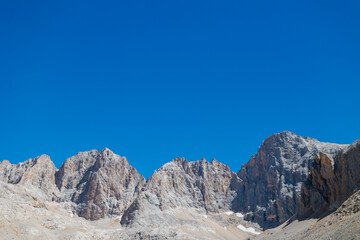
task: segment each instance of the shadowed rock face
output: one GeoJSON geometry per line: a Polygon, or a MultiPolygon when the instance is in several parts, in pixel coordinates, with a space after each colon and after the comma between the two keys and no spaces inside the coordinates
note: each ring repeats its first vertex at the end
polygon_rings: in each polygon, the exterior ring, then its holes
{"type": "Polygon", "coordinates": [[[290,217],[295,214],[299,204],[298,196],[301,191],[301,185],[306,179],[309,172],[310,163],[312,163],[314,154],[321,152],[327,154],[330,158],[341,149],[348,145],[343,145],[320,142],[314,139],[298,136],[293,133],[285,131],[271,136],[265,139],[259,148],[257,154],[253,155],[249,161],[243,165],[237,176],[242,180],[237,191],[237,196],[233,201],[232,210],[248,213],[245,218],[258,223],[265,229],[275,227],[286,221],[290,217]]]}
{"type": "Polygon", "coordinates": [[[311,172],[306,181],[302,187],[301,196],[301,202],[298,214],[298,219],[303,219],[309,217],[317,217],[326,214],[335,210],[356,191],[360,188],[360,176],[359,172],[360,168],[360,140],[358,140],[345,149],[339,152],[334,158],[334,163],[332,167],[331,160],[324,154],[315,155],[315,159],[311,166],[311,172]]]}
{"type": "Polygon", "coordinates": [[[230,208],[231,202],[235,196],[235,188],[237,187],[239,180],[235,173],[231,172],[229,167],[214,160],[209,162],[204,159],[193,162],[188,162],[183,158],[177,158],[171,162],[164,165],[150,177],[139,196],[122,217],[121,224],[125,225],[148,226],[160,224],[162,221],[171,222],[171,219],[161,212],[173,208],[181,207],[198,209],[204,212],[215,212],[224,211],[230,208]]]}
{"type": "Polygon", "coordinates": [[[78,215],[91,220],[95,220],[110,215],[120,215],[129,205],[134,199],[140,186],[144,184],[145,180],[128,162],[126,159],[115,154],[108,149],[100,151],[93,150],[86,152],[82,152],[66,160],[56,174],[56,184],[61,192],[60,201],[71,201],[77,204],[77,208],[78,215]]]}

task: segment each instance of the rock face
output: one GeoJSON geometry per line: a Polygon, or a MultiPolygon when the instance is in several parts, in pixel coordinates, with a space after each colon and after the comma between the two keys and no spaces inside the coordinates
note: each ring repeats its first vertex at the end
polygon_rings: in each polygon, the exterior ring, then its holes
{"type": "Polygon", "coordinates": [[[319,155],[315,155],[315,159],[311,166],[311,172],[304,184],[303,184],[300,198],[301,202],[298,214],[298,219],[303,219],[312,216],[319,216],[334,211],[347,199],[356,191],[360,188],[360,176],[359,172],[360,168],[360,140],[358,140],[351,145],[338,153],[334,158],[333,164],[327,156],[321,153],[319,155]]]}
{"type": "Polygon", "coordinates": [[[343,145],[328,143],[323,143],[311,138],[298,136],[288,131],[285,131],[266,138],[258,149],[258,153],[252,156],[248,163],[244,164],[238,174],[239,177],[242,181],[237,191],[237,196],[233,201],[232,207],[233,211],[239,211],[247,213],[245,219],[259,223],[264,229],[275,227],[284,222],[290,217],[295,214],[299,204],[298,196],[301,191],[301,185],[306,180],[314,155],[321,152],[325,154],[330,158],[341,149],[348,145],[343,145]]]}
{"type": "Polygon", "coordinates": [[[36,187],[42,190],[49,199],[54,199],[58,193],[55,183],[55,174],[57,170],[49,156],[45,155],[40,156],[15,165],[11,164],[6,159],[0,163],[0,181],[7,183],[14,184],[18,184],[32,186],[36,187]]]}
{"type": "Polygon", "coordinates": [[[78,215],[91,220],[95,220],[110,215],[120,215],[131,203],[136,197],[138,189],[144,184],[145,180],[128,162],[125,158],[115,154],[107,148],[101,151],[94,150],[86,152],[82,152],[66,160],[56,174],[56,184],[61,193],[60,201],[71,201],[77,204],[76,208],[78,215]]]}
{"type": "Polygon", "coordinates": [[[357,191],[352,195],[334,212],[327,216],[312,218],[314,217],[301,221],[288,221],[282,225],[274,229],[270,229],[260,236],[255,240],[310,240],[314,239],[319,240],[342,239],[360,239],[360,191],[357,191]]]}
{"type": "Polygon", "coordinates": [[[167,219],[166,211],[175,208],[183,207],[184,208],[193,208],[205,212],[216,212],[228,210],[235,195],[235,191],[240,181],[235,173],[231,172],[228,166],[213,160],[209,162],[204,159],[190,163],[183,158],[177,158],[171,162],[164,165],[149,178],[136,200],[126,211],[121,220],[121,224],[125,225],[142,226],[149,226],[158,225],[166,221],[167,224],[173,222],[170,215],[167,219]]]}
{"type": "MultiPolygon", "coordinates": [[[[48,201],[58,205],[70,216],[77,215],[88,220],[96,220],[106,217],[116,216],[118,222],[121,215],[121,227],[132,230],[135,235],[139,232],[139,239],[143,238],[144,229],[156,230],[156,236],[162,236],[163,229],[169,230],[165,235],[172,239],[181,227],[194,233],[201,228],[203,232],[214,231],[211,226],[217,226],[222,230],[238,225],[258,228],[257,223],[263,228],[272,228],[284,222],[296,213],[300,206],[298,217],[305,217],[320,212],[336,210],[360,185],[360,175],[356,175],[360,168],[360,140],[350,146],[320,142],[314,139],[298,136],[293,133],[285,131],[271,136],[265,139],[258,150],[236,175],[227,166],[214,160],[209,162],[204,159],[197,161],[189,162],[183,158],[177,158],[158,169],[147,181],[131,166],[125,158],[115,154],[109,150],[81,152],[65,161],[58,171],[46,154],[13,166],[7,161],[0,162],[0,180],[7,192],[11,192],[10,184],[18,185],[18,189],[34,192],[44,202],[48,201]],[[172,225],[171,231],[167,226],[172,225]]],[[[4,198],[6,202],[12,202],[8,198],[4,198]]]]}

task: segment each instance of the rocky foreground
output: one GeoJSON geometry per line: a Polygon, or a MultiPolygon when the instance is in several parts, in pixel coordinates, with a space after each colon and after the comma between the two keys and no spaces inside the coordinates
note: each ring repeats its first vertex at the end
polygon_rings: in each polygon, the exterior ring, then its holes
{"type": "MultiPolygon", "coordinates": [[[[264,140],[257,152],[237,173],[232,172],[229,167],[215,160],[209,162],[204,159],[190,163],[182,158],[177,158],[161,167],[146,181],[129,163],[126,158],[118,156],[108,149],[83,152],[67,159],[58,170],[46,154],[15,165],[5,160],[0,163],[0,239],[245,239],[249,237],[269,237],[283,231],[265,230],[276,227],[284,229],[285,224],[291,227],[295,224],[308,222],[312,219],[320,219],[342,208],[344,203],[360,186],[360,140],[351,145],[323,143],[311,138],[298,136],[293,133],[285,131],[271,136],[264,140]]],[[[357,215],[353,211],[349,216],[357,215]]]]}

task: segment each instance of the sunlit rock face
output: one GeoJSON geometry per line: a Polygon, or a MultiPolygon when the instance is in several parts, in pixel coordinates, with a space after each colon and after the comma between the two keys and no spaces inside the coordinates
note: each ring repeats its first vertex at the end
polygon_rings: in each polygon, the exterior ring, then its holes
{"type": "Polygon", "coordinates": [[[34,190],[40,189],[47,199],[51,200],[55,199],[58,194],[58,190],[55,184],[55,174],[57,170],[55,166],[48,155],[42,155],[35,158],[26,160],[26,161],[16,164],[10,164],[9,161],[5,160],[0,163],[0,180],[6,183],[15,184],[26,185],[29,187],[34,187],[34,190]]]}
{"type": "Polygon", "coordinates": [[[316,213],[317,209],[334,210],[359,187],[360,177],[357,173],[359,169],[359,140],[350,146],[328,143],[323,143],[311,138],[298,136],[293,133],[285,131],[266,138],[259,148],[257,153],[250,158],[249,162],[245,163],[237,174],[231,171],[229,167],[215,160],[209,162],[204,159],[197,161],[189,162],[183,158],[177,158],[165,164],[146,180],[131,166],[125,158],[115,154],[108,149],[81,152],[65,161],[58,171],[47,155],[42,156],[14,165],[5,160],[0,163],[0,182],[6,186],[15,185],[33,192],[44,202],[58,203],[61,208],[73,216],[79,216],[89,220],[96,220],[107,217],[115,217],[122,227],[134,229],[165,228],[169,226],[182,226],[186,223],[194,228],[203,227],[204,219],[214,221],[222,227],[229,223],[224,214],[225,212],[238,213],[240,217],[232,219],[231,221],[244,221],[240,224],[258,223],[262,228],[272,228],[284,222],[299,211],[298,216],[305,217],[316,213]]]}
{"type": "Polygon", "coordinates": [[[161,225],[163,222],[170,223],[174,220],[166,213],[172,209],[181,208],[197,209],[204,212],[218,212],[227,210],[231,207],[231,203],[236,194],[235,190],[239,184],[239,180],[235,173],[231,172],[228,166],[214,160],[209,162],[204,159],[190,163],[183,158],[176,158],[175,160],[162,166],[159,170],[155,171],[149,179],[136,200],[125,213],[120,224],[127,225],[144,226],[161,225]]]}
{"type": "Polygon", "coordinates": [[[244,218],[258,223],[264,228],[269,228],[277,226],[285,221],[290,217],[295,214],[299,204],[298,196],[300,195],[302,183],[306,181],[315,154],[322,153],[327,155],[331,159],[340,150],[346,147],[346,145],[319,142],[315,139],[299,136],[291,132],[285,131],[266,138],[258,149],[258,153],[252,156],[249,162],[245,163],[237,174],[242,181],[237,191],[237,196],[233,201],[232,210],[248,213],[244,218]]]}
{"type": "Polygon", "coordinates": [[[303,219],[312,216],[319,216],[335,210],[356,191],[360,189],[360,176],[359,172],[360,168],[360,139],[355,142],[334,156],[333,161],[325,155],[321,153],[315,156],[315,159],[311,166],[311,171],[301,190],[300,206],[298,214],[298,218],[303,219]]]}
{"type": "Polygon", "coordinates": [[[136,196],[139,188],[144,184],[145,180],[128,162],[125,158],[115,154],[107,148],[101,151],[94,150],[86,152],[82,152],[66,160],[56,174],[56,184],[61,193],[59,201],[70,201],[75,203],[78,215],[91,220],[95,220],[110,215],[120,215],[130,204],[136,196]]]}

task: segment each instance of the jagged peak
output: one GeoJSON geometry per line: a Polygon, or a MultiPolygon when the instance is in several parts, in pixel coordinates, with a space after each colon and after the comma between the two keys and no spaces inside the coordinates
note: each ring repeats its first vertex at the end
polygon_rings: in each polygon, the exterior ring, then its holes
{"type": "Polygon", "coordinates": [[[50,156],[46,154],[42,154],[34,158],[29,158],[26,160],[22,162],[16,163],[18,164],[13,164],[8,160],[2,160],[0,163],[0,164],[15,165],[22,165],[26,164],[27,165],[29,164],[34,165],[39,162],[48,162],[53,163],[51,159],[50,160],[50,156]]]}
{"type": "Polygon", "coordinates": [[[182,162],[186,161],[187,163],[187,160],[183,157],[177,157],[171,161],[176,162],[182,162]]]}
{"type": "Polygon", "coordinates": [[[360,139],[357,140],[351,144],[351,146],[356,147],[359,145],[360,145],[360,139]]]}
{"type": "Polygon", "coordinates": [[[284,140],[288,138],[301,137],[294,133],[290,131],[286,130],[284,130],[284,131],[277,133],[271,135],[266,138],[265,138],[264,142],[265,141],[272,139],[275,139],[284,140]]]}
{"type": "Polygon", "coordinates": [[[7,164],[7,165],[11,164],[9,160],[4,159],[4,160],[1,161],[0,164],[7,164]]]}
{"type": "Polygon", "coordinates": [[[277,134],[284,135],[297,135],[295,133],[287,130],[285,130],[279,133],[275,133],[277,134]]]}
{"type": "Polygon", "coordinates": [[[78,152],[74,155],[69,158],[84,156],[85,155],[91,154],[95,154],[99,152],[98,150],[94,149],[87,151],[82,151],[78,152]]]}
{"type": "Polygon", "coordinates": [[[105,163],[111,161],[121,162],[127,166],[128,166],[132,167],[126,158],[121,156],[114,153],[109,149],[107,148],[102,149],[104,150],[99,151],[95,149],[87,151],[81,152],[79,152],[75,155],[66,159],[66,161],[61,165],[60,169],[66,167],[70,166],[74,164],[81,164],[81,166],[84,166],[89,167],[96,163],[96,161],[99,161],[99,163],[105,163]]]}
{"type": "Polygon", "coordinates": [[[50,164],[54,166],[55,166],[51,159],[50,160],[50,156],[46,154],[43,154],[34,158],[30,158],[23,162],[19,162],[19,163],[15,165],[20,166],[21,166],[25,165],[29,167],[32,167],[38,164],[50,164]]]}
{"type": "Polygon", "coordinates": [[[36,165],[37,164],[49,164],[54,165],[54,164],[51,159],[49,155],[45,154],[42,154],[42,155],[35,157],[36,158],[29,160],[32,162],[32,166],[36,165]]]}
{"type": "Polygon", "coordinates": [[[105,153],[112,153],[113,155],[113,153],[109,148],[105,147],[105,148],[100,151],[100,152],[105,153]]]}
{"type": "Polygon", "coordinates": [[[47,159],[45,160],[50,160],[50,156],[46,154],[43,154],[34,158],[36,160],[40,160],[45,159],[43,160],[47,159]]]}
{"type": "Polygon", "coordinates": [[[219,163],[214,157],[211,161],[211,163],[219,163]]]}
{"type": "Polygon", "coordinates": [[[74,157],[78,158],[83,157],[89,155],[93,155],[95,156],[100,154],[101,155],[105,156],[114,155],[118,156],[123,159],[127,159],[126,158],[114,153],[113,151],[106,147],[105,148],[99,151],[95,149],[91,149],[93,150],[79,152],[75,155],[69,158],[74,158],[74,157]]]}
{"type": "Polygon", "coordinates": [[[189,164],[190,166],[193,165],[210,165],[208,164],[219,166],[217,165],[221,165],[228,166],[218,161],[214,158],[209,162],[206,158],[201,158],[200,160],[192,161],[187,161],[185,158],[181,157],[177,157],[171,161],[164,164],[163,165],[159,170],[161,169],[164,170],[169,168],[169,166],[171,166],[175,165],[184,167],[185,165],[189,164]]]}
{"type": "Polygon", "coordinates": [[[157,172],[161,170],[165,170],[170,168],[170,169],[174,167],[172,166],[179,166],[183,167],[185,165],[189,163],[184,157],[176,157],[175,159],[171,159],[173,160],[162,165],[162,167],[157,170],[157,172]]]}
{"type": "Polygon", "coordinates": [[[288,143],[293,143],[297,144],[302,143],[307,144],[324,145],[324,144],[342,147],[346,147],[348,145],[344,144],[338,144],[325,142],[321,142],[316,139],[308,137],[303,137],[294,133],[290,131],[281,131],[283,132],[273,134],[268,137],[264,139],[260,147],[263,146],[271,147],[279,144],[288,143]]]}

